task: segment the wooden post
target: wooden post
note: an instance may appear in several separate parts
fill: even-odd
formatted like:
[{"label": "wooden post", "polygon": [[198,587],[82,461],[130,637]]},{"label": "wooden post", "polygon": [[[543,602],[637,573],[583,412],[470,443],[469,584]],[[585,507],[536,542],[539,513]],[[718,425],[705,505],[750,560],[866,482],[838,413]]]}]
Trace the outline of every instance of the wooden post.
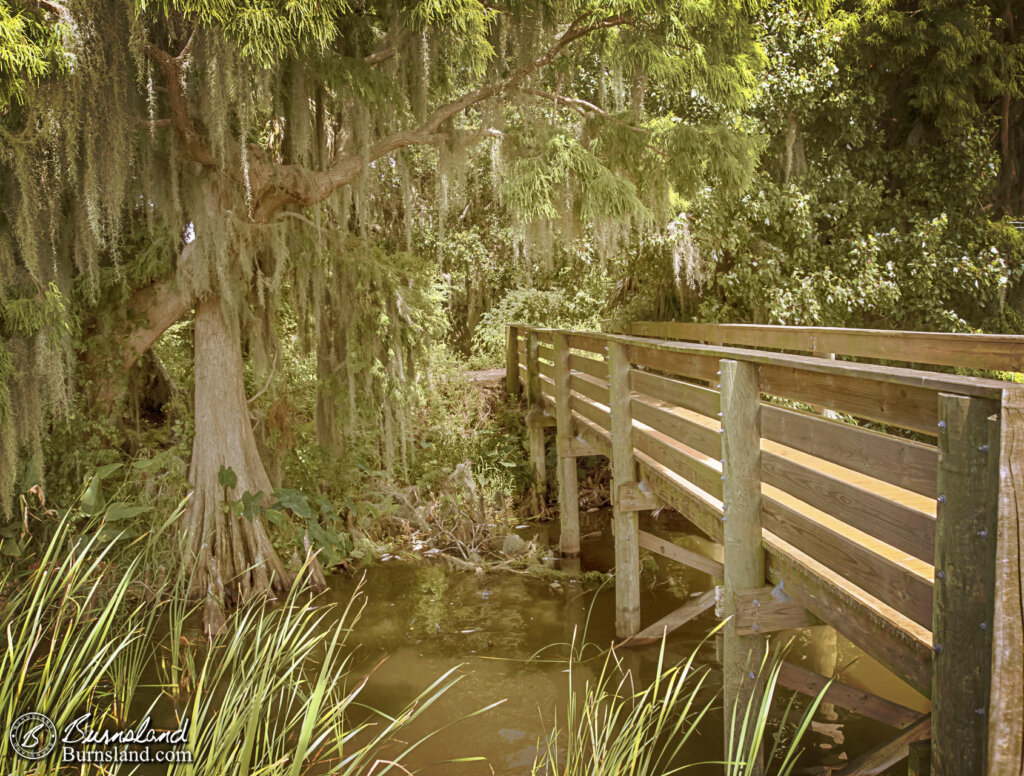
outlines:
[{"label": "wooden post", "polygon": [[[751,752],[752,723],[745,731],[741,725],[749,703],[751,707],[751,719],[756,717],[763,681],[760,670],[765,653],[765,638],[760,635],[739,635],[737,624],[738,593],[765,585],[765,556],[762,540],[760,450],[760,401],[758,368],[756,364],[721,359],[720,364],[723,440],[724,566],[724,615],[731,618],[723,628],[723,664],[726,742],[734,742],[728,756],[741,756],[746,760]],[[753,756],[751,774],[763,774],[763,752],[758,748]]]},{"label": "wooden post", "polygon": [[999,427],[999,497],[994,600],[992,660],[992,687],[989,705],[988,772],[993,776],[1005,774],[1020,776],[1024,773],[1024,636],[1024,539],[1024,386],[1013,386],[1003,389]]},{"label": "wooden post", "polygon": [[538,355],[538,340],[535,332],[531,330],[527,334],[527,398],[528,408],[526,420],[528,434],[529,456],[532,480],[534,488],[533,497],[533,508],[535,513],[539,513],[544,505],[547,489],[547,479],[543,413]]},{"label": "wooden post", "polygon": [[930,776],[931,770],[931,743],[929,739],[920,741],[910,742],[908,750],[908,776]]},{"label": "wooden post", "polygon": [[624,484],[636,482],[632,437],[631,396],[629,377],[630,366],[625,345],[611,340],[609,344],[609,375],[612,454],[611,458],[615,544],[616,632],[618,638],[628,638],[640,630],[640,580],[638,512],[621,510],[617,493]]},{"label": "wooden post", "polygon": [[576,458],[570,453],[573,436],[573,425],[570,401],[570,353],[567,334],[557,331],[554,335],[554,375],[556,406],[556,447],[558,458],[558,497],[560,513],[560,551],[563,557],[577,558],[580,551],[579,505]]},{"label": "wooden post", "polygon": [[986,773],[991,669],[998,490],[991,458],[1000,454],[991,448],[988,417],[999,410],[995,401],[940,393],[938,401],[938,434],[937,509],[933,616],[932,747],[932,772],[938,776],[973,775],[982,776]]},{"label": "wooden post", "polygon": [[507,328],[506,367],[506,386],[507,394],[511,397],[518,398],[521,394],[519,372],[518,328],[510,324]]}]

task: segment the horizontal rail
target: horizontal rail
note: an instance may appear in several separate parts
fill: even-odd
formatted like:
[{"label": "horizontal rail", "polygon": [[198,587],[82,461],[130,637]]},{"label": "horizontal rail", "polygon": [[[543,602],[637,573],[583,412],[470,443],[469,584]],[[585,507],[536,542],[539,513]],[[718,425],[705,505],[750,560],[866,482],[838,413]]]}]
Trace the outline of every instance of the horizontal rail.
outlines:
[{"label": "horizontal rail", "polygon": [[909,363],[1016,372],[1024,371],[1024,335],[942,333],[823,327],[738,324],[709,324],[666,322],[634,322],[626,326],[624,333],[636,336],[799,351]]}]

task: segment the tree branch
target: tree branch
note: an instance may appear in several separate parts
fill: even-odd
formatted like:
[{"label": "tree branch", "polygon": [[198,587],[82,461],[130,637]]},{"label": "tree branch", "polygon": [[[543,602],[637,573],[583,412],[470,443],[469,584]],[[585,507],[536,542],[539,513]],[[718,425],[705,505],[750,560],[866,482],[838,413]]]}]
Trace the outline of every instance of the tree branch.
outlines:
[{"label": "tree branch", "polygon": [[617,118],[594,104],[582,99],[563,96],[555,93],[527,87],[520,87],[518,91],[544,99],[553,101],[556,106],[562,105],[576,112],[585,117],[589,114],[593,114],[605,120],[644,135],[649,135],[651,130],[636,126]]},{"label": "tree branch", "polygon": [[220,166],[212,152],[207,146],[192,117],[190,107],[182,85],[182,67],[190,52],[194,36],[189,39],[178,56],[174,57],[152,43],[146,43],[143,51],[162,73],[171,114],[169,121],[184,155],[191,160],[208,167],[216,168]]},{"label": "tree branch", "polygon": [[487,84],[437,108],[419,127],[398,131],[372,145],[366,154],[346,154],[338,156],[326,171],[320,172],[297,165],[260,165],[261,169],[256,172],[263,186],[255,187],[254,169],[250,166],[250,177],[254,182],[254,190],[260,192],[253,210],[255,220],[265,222],[278,210],[290,204],[311,205],[324,200],[337,189],[348,184],[364,171],[367,164],[404,147],[436,143],[447,136],[439,130],[445,123],[471,107],[517,87],[530,75],[551,63],[572,43],[593,33],[632,23],[632,15],[624,13],[611,16],[581,27],[583,16],[571,23],[566,31],[543,54],[521,66],[503,80]]}]

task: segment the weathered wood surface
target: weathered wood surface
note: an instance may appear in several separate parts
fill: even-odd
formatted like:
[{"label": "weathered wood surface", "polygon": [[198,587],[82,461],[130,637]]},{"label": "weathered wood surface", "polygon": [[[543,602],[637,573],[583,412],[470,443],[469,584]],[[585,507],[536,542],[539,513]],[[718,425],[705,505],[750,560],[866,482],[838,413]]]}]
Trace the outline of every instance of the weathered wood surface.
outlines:
[{"label": "weathered wood surface", "polygon": [[985,774],[987,765],[988,709],[992,652],[992,621],[998,501],[995,461],[1000,453],[990,447],[989,416],[998,411],[998,403],[964,396],[941,395],[938,403],[940,416],[938,484],[939,506],[937,514],[933,636],[935,649],[933,680],[932,770],[938,776],[955,776],[961,774]]},{"label": "weathered wood surface", "polygon": [[909,743],[908,751],[908,776],[930,776],[931,772],[931,747],[930,740],[922,740]]},{"label": "weathered wood surface", "polygon": [[651,492],[642,488],[640,483],[632,482],[627,482],[617,488],[616,498],[620,509],[627,512],[632,511],[649,511],[659,509],[665,505]]},{"label": "weathered wood surface", "polygon": [[792,495],[804,502],[894,547],[901,549],[930,564],[934,561],[935,519],[930,515],[891,500],[839,478],[815,470],[768,450],[762,452],[762,467],[763,481]]},{"label": "weathered wood surface", "polygon": [[935,447],[842,423],[828,420],[796,411],[768,405],[762,408],[762,431],[764,438],[774,441],[816,457],[931,498],[935,497],[937,451]]},{"label": "weathered wood surface", "polygon": [[993,776],[1024,776],[1024,485],[1024,387],[1012,386],[1004,391],[1000,416],[999,473],[1000,480],[994,590],[992,690],[989,706],[988,771]]},{"label": "weathered wood surface", "polygon": [[554,335],[554,354],[556,418],[556,450],[558,458],[558,499],[560,515],[560,552],[565,557],[578,557],[580,550],[579,503],[576,457],[570,451],[574,434],[574,426],[569,398],[570,394],[569,378],[570,374],[568,336],[557,331]]},{"label": "weathered wood surface", "polygon": [[721,449],[721,438],[718,431],[687,417],[682,411],[667,404],[651,404],[634,396],[631,405],[634,419],[706,455],[717,457]]},{"label": "weathered wood surface", "polygon": [[[930,713],[904,729],[893,739],[874,748],[860,757],[838,772],[838,776],[876,776],[896,764],[907,758],[910,744],[914,742],[928,739],[932,730],[932,719]],[[967,776],[967,771],[959,776]]]},{"label": "weathered wood surface", "polygon": [[842,328],[732,324],[711,324],[636,322],[627,327],[630,335],[779,349],[804,351],[817,354],[833,353],[839,355],[890,361],[1005,371],[1024,371],[1024,336],[1013,335],[939,333]]},{"label": "weathered wood surface", "polygon": [[920,713],[878,696],[835,680],[831,680],[814,672],[785,661],[781,666],[777,681],[781,686],[814,698],[828,685],[822,700],[901,730],[920,718]]},{"label": "weathered wood surface", "polygon": [[603,382],[607,382],[608,374],[608,367],[607,362],[600,360],[576,354],[571,354],[569,359],[571,370],[582,372],[594,377]]},{"label": "weathered wood surface", "polygon": [[607,381],[601,382],[584,374],[573,373],[570,378],[569,383],[571,390],[576,392],[603,405],[608,406],[609,402],[609,389]]},{"label": "weathered wood surface", "polygon": [[637,633],[623,642],[621,646],[640,646],[656,642],[661,639],[667,634],[672,632],[714,606],[715,602],[715,590],[710,590],[693,599],[648,627]]},{"label": "weathered wood surface", "polygon": [[766,495],[764,499],[764,524],[768,530],[791,545],[819,561],[870,594],[878,598],[923,627],[930,627],[932,622],[932,583],[892,559],[873,551],[855,538],[819,520],[814,519]]},{"label": "weathered wood surface", "polygon": [[517,398],[520,396],[521,388],[518,373],[519,355],[518,336],[518,329],[514,326],[507,327],[506,354],[506,389],[509,396]]},{"label": "weathered wood surface", "polygon": [[634,391],[673,405],[694,411],[706,416],[716,418],[721,410],[720,396],[718,391],[691,383],[636,369],[632,369],[630,374],[631,386]]},{"label": "weathered wood surface", "polygon": [[724,577],[724,565],[714,559],[700,553],[687,549],[667,540],[645,531],[639,531],[639,544],[643,548],[674,561],[708,574],[716,578]]},{"label": "weathered wood surface", "polygon": [[807,612],[800,604],[792,600],[777,600],[772,594],[774,588],[769,586],[736,592],[735,622],[736,632],[741,635],[765,635],[779,631],[807,627],[812,624]]},{"label": "weathered wood surface", "polygon": [[[742,720],[749,703],[758,704],[763,682],[760,667],[766,648],[765,638],[757,635],[744,635],[738,628],[737,614],[741,592],[763,586],[765,578],[765,554],[762,544],[762,513],[760,479],[760,402],[758,365],[723,359],[720,363],[723,441],[724,563],[724,615],[730,618],[723,627],[723,671],[725,714],[725,737],[728,741],[740,736],[742,729],[735,729],[733,719]],[[752,765],[752,774],[763,773],[761,753]]]},{"label": "weathered wood surface", "polygon": [[[637,511],[625,511],[613,504],[615,542],[616,633],[619,638],[633,636],[640,628],[640,581],[638,527]],[[609,408],[611,417],[612,471],[613,488],[636,482],[636,467],[634,462],[630,408],[629,365],[624,346],[618,343],[611,343],[609,353]]]}]

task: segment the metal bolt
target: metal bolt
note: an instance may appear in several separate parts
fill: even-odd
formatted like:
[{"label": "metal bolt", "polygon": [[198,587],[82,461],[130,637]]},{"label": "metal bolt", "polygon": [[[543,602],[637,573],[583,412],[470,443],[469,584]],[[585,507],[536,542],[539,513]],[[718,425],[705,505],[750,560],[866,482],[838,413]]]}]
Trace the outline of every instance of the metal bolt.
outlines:
[{"label": "metal bolt", "polygon": [[946,495],[944,494],[940,494],[937,499],[938,503],[946,503],[947,499]]},{"label": "metal bolt", "polygon": [[987,623],[983,622],[981,623],[980,624],[980,629],[985,630],[987,630]]},{"label": "metal bolt", "polygon": [[722,458],[721,460],[720,458],[720,463],[724,465],[726,461],[726,459]]},{"label": "metal bolt", "polygon": [[983,716],[985,715],[985,709],[983,708],[976,708],[974,711],[976,715]]},{"label": "metal bolt", "polygon": [[944,570],[937,570],[936,573],[936,577],[941,580],[945,579],[946,575]]},{"label": "metal bolt", "polygon": [[721,371],[716,371],[716,376],[720,376],[721,375]]},{"label": "metal bolt", "polygon": [[719,478],[724,481],[726,478],[724,474]]},{"label": "metal bolt", "polygon": [[722,418],[723,416],[722,412],[718,412],[717,415],[717,417]]},{"label": "metal bolt", "polygon": [[751,671],[751,672],[748,673],[748,677],[751,679],[755,679],[756,677],[755,673]]},{"label": "metal bolt", "polygon": [[988,453],[989,450],[989,446],[987,444],[983,444],[978,448],[980,452],[987,453]]},{"label": "metal bolt", "polygon": [[986,538],[988,534],[987,535],[987,530],[983,529],[976,533],[979,537]]},{"label": "metal bolt", "polygon": [[942,653],[943,649],[942,645],[940,644],[935,644],[932,649],[935,653],[940,654]]},{"label": "metal bolt", "polygon": [[759,630],[759,624],[757,623],[753,623],[752,625],[752,629],[756,631]]},{"label": "metal bolt", "polygon": [[946,429],[946,421],[942,420],[938,421],[938,427],[941,431]]},{"label": "metal bolt", "polygon": [[753,605],[758,606],[760,606],[760,602],[759,599],[755,598],[753,601]]}]

